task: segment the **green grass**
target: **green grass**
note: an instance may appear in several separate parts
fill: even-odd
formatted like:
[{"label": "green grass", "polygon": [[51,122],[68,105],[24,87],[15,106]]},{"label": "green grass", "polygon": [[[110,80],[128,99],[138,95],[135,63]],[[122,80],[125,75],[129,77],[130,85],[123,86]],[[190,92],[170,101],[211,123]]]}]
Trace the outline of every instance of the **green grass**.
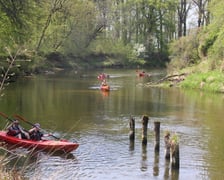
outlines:
[{"label": "green grass", "polygon": [[179,144],[179,138],[177,134],[173,134],[175,135],[172,135],[171,140],[172,144]]},{"label": "green grass", "polygon": [[209,71],[211,72],[201,73],[195,73],[190,75],[181,83],[181,87],[191,89],[200,89],[205,91],[214,92],[224,92],[224,74],[218,71]]}]

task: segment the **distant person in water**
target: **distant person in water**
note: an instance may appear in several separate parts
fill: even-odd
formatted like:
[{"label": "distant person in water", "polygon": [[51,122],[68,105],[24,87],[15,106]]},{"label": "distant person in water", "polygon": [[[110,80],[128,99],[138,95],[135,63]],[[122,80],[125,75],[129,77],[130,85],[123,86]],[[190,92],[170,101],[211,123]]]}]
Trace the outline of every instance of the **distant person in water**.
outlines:
[{"label": "distant person in water", "polygon": [[107,83],[105,79],[104,79],[101,84],[103,86],[107,86]]},{"label": "distant person in water", "polygon": [[19,121],[15,119],[7,128],[7,135],[12,136],[19,137],[17,138],[24,139],[28,139],[30,138],[28,133],[24,131],[24,129],[19,125]]},{"label": "distant person in water", "polygon": [[40,130],[40,125],[41,124],[38,123],[34,124],[33,128],[29,130],[30,139],[33,140],[38,141],[42,139],[43,135],[42,131],[41,133]]}]

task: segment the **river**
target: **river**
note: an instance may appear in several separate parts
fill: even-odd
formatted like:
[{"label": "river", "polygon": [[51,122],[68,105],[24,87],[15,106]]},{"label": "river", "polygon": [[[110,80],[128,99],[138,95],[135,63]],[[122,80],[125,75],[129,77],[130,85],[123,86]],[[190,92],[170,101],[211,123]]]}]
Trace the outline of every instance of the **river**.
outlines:
[{"label": "river", "polygon": [[[224,147],[224,113],[223,109],[224,95],[206,93],[195,90],[189,90],[173,88],[144,87],[145,83],[156,80],[164,76],[164,72],[157,70],[147,70],[151,77],[137,77],[134,70],[107,69],[103,71],[110,75],[108,82],[111,87],[111,91],[107,93],[100,91],[97,76],[101,71],[70,72],[24,78],[15,83],[10,84],[4,91],[4,95],[0,100],[0,111],[12,117],[14,113],[21,115],[32,123],[39,122],[42,128],[56,136],[79,142],[79,148],[68,155],[52,155],[41,153],[31,157],[24,149],[17,149],[12,152],[16,155],[6,164],[10,168],[16,168],[23,174],[24,179],[53,180],[72,179],[83,180],[120,179],[124,180],[147,179],[204,179],[223,179],[224,159],[223,151]],[[180,147],[180,167],[179,171],[172,169],[164,157],[164,135],[167,130],[179,137]],[[149,116],[148,133],[148,142],[145,149],[141,142],[142,124],[141,120],[143,115]],[[154,121],[161,121],[160,134],[160,153],[154,153]],[[129,143],[129,117],[135,118],[136,130],[134,145]],[[1,117],[0,126],[4,127],[8,121]],[[30,128],[29,124],[21,124],[26,128]]]}]

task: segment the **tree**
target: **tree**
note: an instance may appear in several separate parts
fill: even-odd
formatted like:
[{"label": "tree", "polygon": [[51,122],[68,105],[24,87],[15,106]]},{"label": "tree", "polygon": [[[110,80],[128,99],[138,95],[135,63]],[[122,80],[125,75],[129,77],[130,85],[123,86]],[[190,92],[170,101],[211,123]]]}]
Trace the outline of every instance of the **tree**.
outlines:
[{"label": "tree", "polygon": [[[30,37],[30,33],[26,33],[32,30],[31,23],[33,19],[33,15],[35,4],[36,3],[32,0],[19,0],[15,1],[11,0],[0,0],[0,17],[1,15],[0,24],[0,37],[1,35],[0,44],[1,50],[3,50],[5,45],[6,46],[11,47],[15,44],[24,44]],[[2,54],[5,51],[1,51]]]},{"label": "tree", "polygon": [[[38,52],[43,42],[44,38],[49,39],[45,37],[48,29],[51,23],[53,24],[53,18],[56,18],[56,21],[61,18],[62,15],[65,19],[67,17],[63,15],[67,14],[66,7],[67,0],[54,0],[52,1],[47,3],[46,1],[44,4],[46,8],[47,6],[47,13],[46,20],[43,24],[43,27],[41,31],[40,37],[37,43],[36,50]],[[55,45],[54,43],[53,47],[58,48],[59,44]],[[56,17],[59,16],[61,17]],[[63,17],[62,19],[64,20]],[[49,33],[51,33],[50,31]],[[49,37],[49,34],[48,35]]]},{"label": "tree", "polygon": [[89,1],[78,0],[77,3],[72,3],[72,7],[69,12],[70,12],[70,16],[69,17],[66,26],[70,29],[70,33],[66,41],[64,41],[63,45],[63,49],[65,53],[79,55],[88,52],[88,48],[90,45],[103,30],[105,26],[105,22],[103,21],[99,11],[97,11],[96,5]]},{"label": "tree", "polygon": [[209,19],[209,14],[207,10],[206,12],[207,5],[208,7],[209,0],[192,0],[194,4],[196,7],[198,15],[198,27],[205,26],[203,25],[208,25]]},{"label": "tree", "polygon": [[191,7],[191,3],[189,2],[186,1],[188,0],[180,0],[179,4],[177,8],[178,20],[178,38],[183,37],[181,36],[186,36],[187,25],[186,24],[187,20],[187,16],[189,11]]}]

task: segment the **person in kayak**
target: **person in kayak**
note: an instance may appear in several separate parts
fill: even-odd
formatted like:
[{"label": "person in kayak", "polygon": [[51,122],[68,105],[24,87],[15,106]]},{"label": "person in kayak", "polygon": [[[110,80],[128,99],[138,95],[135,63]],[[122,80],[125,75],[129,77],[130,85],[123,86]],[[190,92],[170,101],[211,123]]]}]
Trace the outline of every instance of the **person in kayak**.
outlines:
[{"label": "person in kayak", "polygon": [[19,121],[16,119],[6,128],[7,130],[7,135],[12,136],[19,137],[17,138],[24,139],[29,139],[30,137],[29,138],[29,133],[25,132],[23,128],[19,125]]},{"label": "person in kayak", "polygon": [[40,132],[40,125],[41,124],[38,123],[34,124],[33,128],[29,130],[30,139],[33,140],[37,141],[41,140],[43,136],[44,136],[42,132]]},{"label": "person in kayak", "polygon": [[105,79],[104,79],[101,84],[101,86],[107,86],[107,83]]}]

